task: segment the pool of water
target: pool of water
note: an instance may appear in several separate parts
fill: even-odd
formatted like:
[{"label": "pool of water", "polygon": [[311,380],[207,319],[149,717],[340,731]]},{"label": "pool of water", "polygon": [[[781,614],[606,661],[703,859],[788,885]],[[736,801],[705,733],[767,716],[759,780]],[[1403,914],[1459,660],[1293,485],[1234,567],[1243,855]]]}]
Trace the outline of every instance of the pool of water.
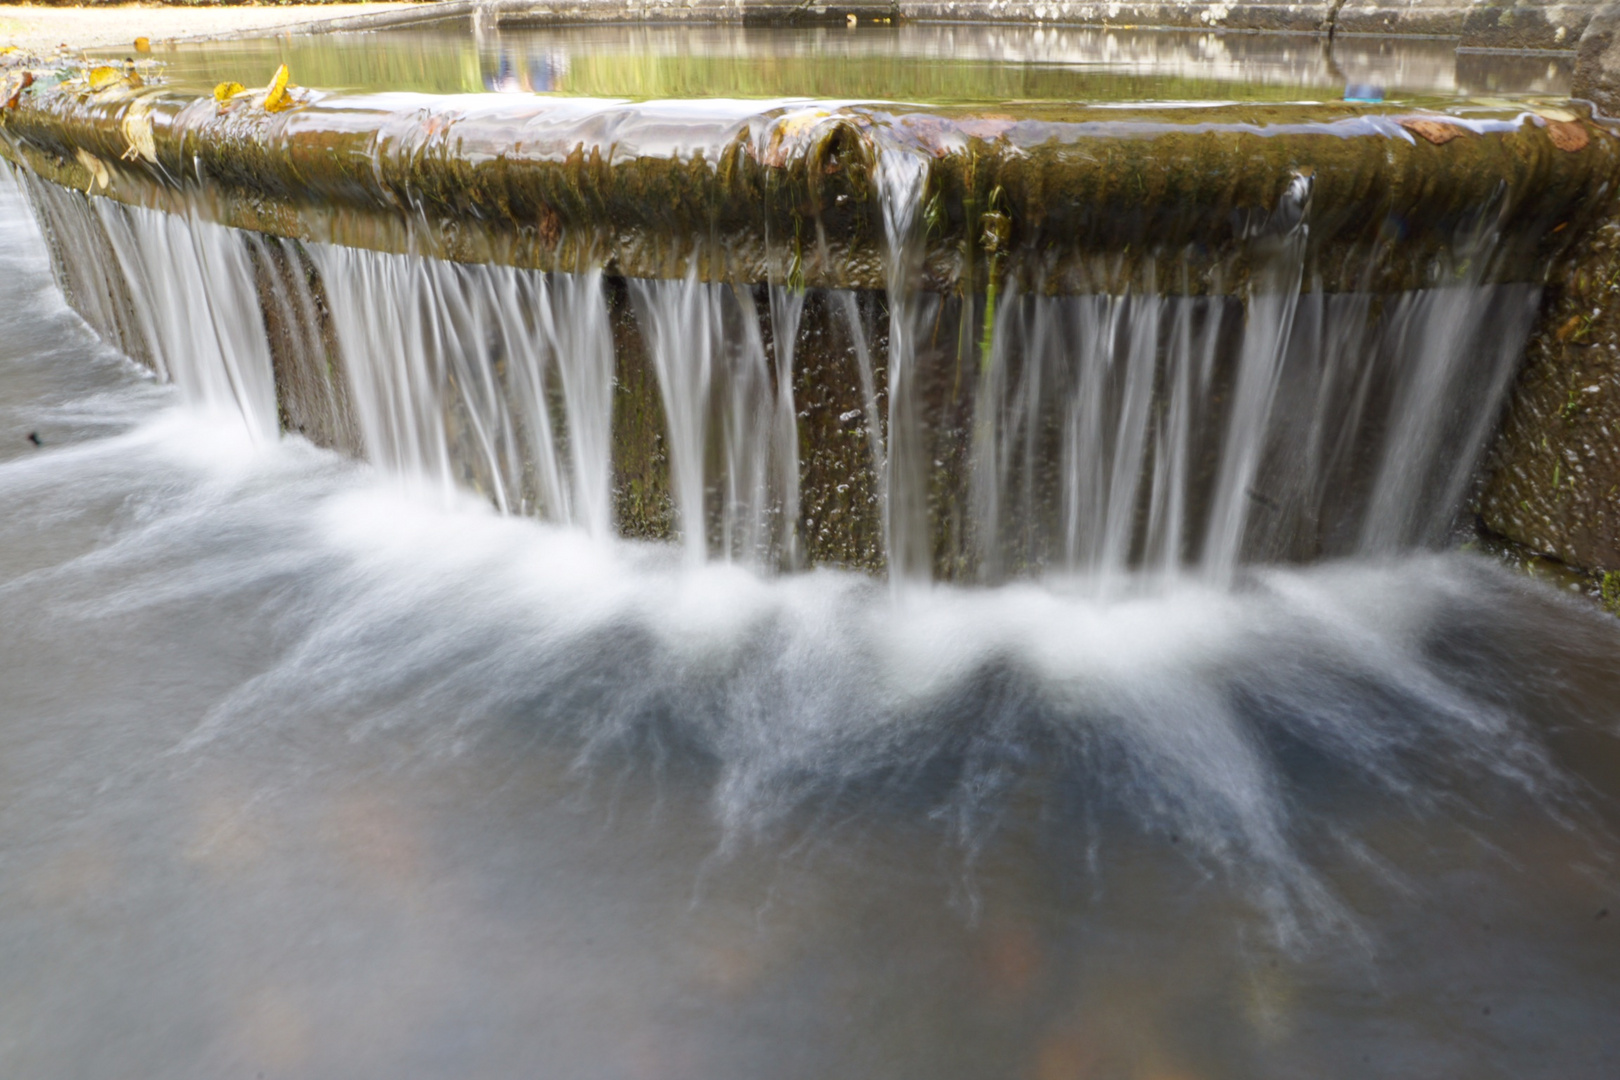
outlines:
[{"label": "pool of water", "polygon": [[1006,102],[1245,100],[1330,101],[1352,96],[1425,101],[1568,94],[1573,60],[1566,54],[1459,53],[1451,40],[1344,37],[1332,41],[1299,35],[921,23],[794,28],[662,25],[589,25],[488,29],[453,21],[374,32],[300,33],[225,41],[159,46],[153,55],[173,82],[202,91],[224,81],[267,82],[278,64],[287,63],[298,84],[328,90],[407,90],[432,93],[511,92],[642,99],[702,97],[879,99],[972,105]]},{"label": "pool of water", "polygon": [[1620,1072],[1620,812],[1620,623],[1462,551],[1246,572],[1230,589],[1183,581],[1104,601],[1061,580],[975,589],[921,585],[898,590],[833,570],[779,577],[495,513],[485,502],[415,489],[368,466],[188,405],[103,344],[63,304],[29,213],[8,180],[0,194],[0,480],[0,1065],[5,1076],[751,1078],[1602,1077]]}]

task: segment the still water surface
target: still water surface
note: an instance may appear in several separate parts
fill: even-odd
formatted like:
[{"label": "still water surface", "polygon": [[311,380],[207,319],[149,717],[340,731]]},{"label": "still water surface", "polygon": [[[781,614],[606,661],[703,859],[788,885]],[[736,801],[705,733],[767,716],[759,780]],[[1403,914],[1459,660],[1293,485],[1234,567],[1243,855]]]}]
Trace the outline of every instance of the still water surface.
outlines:
[{"label": "still water surface", "polygon": [[738,1078],[1605,1077],[1620,1074],[1620,813],[1620,629],[1613,620],[1461,552],[1253,573],[1229,591],[1191,584],[1105,604],[1054,583],[902,592],[835,571],[772,579],[732,566],[683,567],[676,552],[498,516],[476,500],[447,504],[296,439],[258,443],[239,421],[194,410],[99,343],[61,301],[30,217],[8,181],[0,197],[0,630],[0,1069],[5,1076]]},{"label": "still water surface", "polygon": [[287,63],[297,84],[331,90],[467,93],[489,91],[639,99],[707,97],[736,98],[822,97],[976,104],[1016,101],[1336,101],[1349,86],[1372,87],[1392,100],[1433,101],[1520,95],[1566,96],[1572,71],[1570,55],[1459,53],[1453,40],[1344,36],[1330,43],[1316,36],[1001,25],[925,24],[785,28],[663,24],[485,28],[459,19],[374,32],[299,34],[161,46],[152,54],[173,82],[202,92],[221,81],[266,82],[279,63]]}]

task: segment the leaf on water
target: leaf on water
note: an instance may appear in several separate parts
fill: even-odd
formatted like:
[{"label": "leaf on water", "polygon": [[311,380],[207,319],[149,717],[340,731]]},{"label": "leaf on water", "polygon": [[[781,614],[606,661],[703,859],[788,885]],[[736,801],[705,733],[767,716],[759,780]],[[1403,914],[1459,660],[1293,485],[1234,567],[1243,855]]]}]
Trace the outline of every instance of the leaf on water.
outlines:
[{"label": "leaf on water", "polygon": [[100,66],[92,69],[88,76],[89,89],[93,94],[119,85],[124,82],[124,73],[118,69],[110,66]]},{"label": "leaf on water", "polygon": [[245,88],[239,82],[220,82],[214,89],[213,94],[215,101],[223,105],[227,103],[235,96],[244,92]]},{"label": "leaf on water", "polygon": [[277,69],[268,88],[263,104],[265,111],[270,112],[284,111],[295,103],[288,92],[289,71],[286,64],[282,64]]},{"label": "leaf on water", "polygon": [[1574,112],[1556,107],[1537,105],[1533,110],[1536,114],[1546,120],[1564,122],[1576,121],[1579,117]]},{"label": "leaf on water", "polygon": [[157,162],[150,103],[144,100],[135,100],[127,109],[121,123],[122,131],[129,145],[122,157],[126,160],[143,159],[153,164]]},{"label": "leaf on water", "polygon": [[149,37],[141,36],[134,39],[133,46],[137,52],[145,53],[150,52],[151,49]]},{"label": "leaf on water", "polygon": [[1465,128],[1442,120],[1425,118],[1409,118],[1399,120],[1400,125],[1435,145],[1442,145],[1467,133]]},{"label": "leaf on water", "polygon": [[1547,120],[1546,127],[1549,137],[1555,147],[1565,151],[1572,152],[1582,150],[1589,144],[1590,138],[1587,131],[1580,123],[1571,121]]}]

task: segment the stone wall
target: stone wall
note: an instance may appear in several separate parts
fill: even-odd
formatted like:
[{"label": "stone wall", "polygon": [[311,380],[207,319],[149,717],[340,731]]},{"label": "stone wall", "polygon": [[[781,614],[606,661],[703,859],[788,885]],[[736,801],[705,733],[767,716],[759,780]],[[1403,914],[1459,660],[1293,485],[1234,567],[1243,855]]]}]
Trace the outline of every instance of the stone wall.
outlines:
[{"label": "stone wall", "polygon": [[[1613,192],[1607,221],[1584,235],[1547,285],[1539,330],[1529,346],[1525,365],[1492,457],[1479,505],[1484,526],[1529,552],[1549,556],[1589,574],[1606,599],[1620,610],[1620,192]],[[1607,4],[1590,19],[1580,43],[1573,92],[1612,116],[1620,110],[1620,4]]]}]

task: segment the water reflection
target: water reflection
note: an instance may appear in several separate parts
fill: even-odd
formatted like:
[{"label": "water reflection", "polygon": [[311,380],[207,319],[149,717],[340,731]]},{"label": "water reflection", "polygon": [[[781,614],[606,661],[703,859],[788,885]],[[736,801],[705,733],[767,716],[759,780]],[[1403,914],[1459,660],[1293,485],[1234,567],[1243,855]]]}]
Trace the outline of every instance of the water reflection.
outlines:
[{"label": "water reflection", "polygon": [[252,73],[287,61],[301,84],[329,89],[529,92],[629,98],[802,96],[977,103],[1014,100],[1336,100],[1348,85],[1379,85],[1391,98],[1446,98],[1471,95],[1565,95],[1572,75],[1571,57],[1460,52],[1447,40],[1344,37],[1328,42],[1315,36],[1105,29],[1028,25],[906,24],[887,26],[780,28],[704,25],[477,26],[454,20],[433,26],[161,47],[157,54],[177,82],[203,88],[227,78],[253,82]]}]

